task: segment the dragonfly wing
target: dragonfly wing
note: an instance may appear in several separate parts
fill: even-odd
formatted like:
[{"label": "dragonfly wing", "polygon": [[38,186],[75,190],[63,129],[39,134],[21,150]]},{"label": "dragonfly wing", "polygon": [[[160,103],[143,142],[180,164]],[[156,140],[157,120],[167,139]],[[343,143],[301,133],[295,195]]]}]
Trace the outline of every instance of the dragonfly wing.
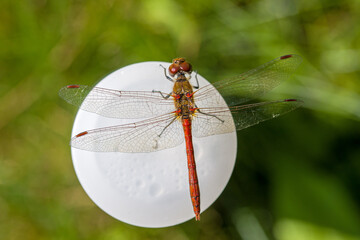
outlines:
[{"label": "dragonfly wing", "polygon": [[231,112],[226,108],[221,107],[217,108],[204,108],[197,112],[192,121],[192,132],[195,137],[202,137],[214,135],[219,134],[234,132],[235,128],[234,123]]},{"label": "dragonfly wing", "polygon": [[[237,130],[241,130],[267,120],[278,117],[295,109],[301,106],[304,102],[293,99],[286,99],[286,100],[267,102],[236,106],[228,108],[218,108],[200,109],[208,115],[201,114],[203,115],[198,114],[198,116],[194,122],[196,122],[196,128],[194,123],[194,136],[199,137],[209,136],[215,134],[228,133]],[[206,130],[202,129],[206,128]]]},{"label": "dragonfly wing", "polygon": [[[159,92],[135,91],[122,91],[97,87],[92,88],[92,87],[84,85],[69,85],[60,89],[59,94],[62,98],[71,104],[79,107],[83,110],[99,114],[106,117],[115,118],[146,118],[169,112],[174,111],[174,106],[172,98],[165,99]],[[168,94],[162,93],[165,97]]]},{"label": "dragonfly wing", "polygon": [[[232,78],[213,83],[212,85],[208,85],[198,90],[195,94],[195,101],[200,102],[202,101],[207,102],[207,107],[216,106],[217,95],[217,91],[224,97],[229,105],[231,106],[243,103],[260,96],[264,94],[280,84],[283,81],[290,77],[298,67],[302,61],[301,57],[297,55],[286,55],[275,59],[254,69]],[[216,92],[214,88],[217,88]]]},{"label": "dragonfly wing", "polygon": [[89,151],[100,152],[152,152],[174,147],[182,143],[184,139],[184,135],[181,123],[175,116],[174,114],[167,114],[134,123],[119,125],[91,130],[80,133],[71,139],[71,147]]},{"label": "dragonfly wing", "polygon": [[234,120],[236,129],[241,130],[246,128],[257,124],[261,122],[275,118],[287,113],[303,105],[303,101],[292,99],[287,99],[285,100],[276,101],[268,102],[262,102],[254,104],[250,104],[241,106],[235,106],[231,108],[231,110]]}]

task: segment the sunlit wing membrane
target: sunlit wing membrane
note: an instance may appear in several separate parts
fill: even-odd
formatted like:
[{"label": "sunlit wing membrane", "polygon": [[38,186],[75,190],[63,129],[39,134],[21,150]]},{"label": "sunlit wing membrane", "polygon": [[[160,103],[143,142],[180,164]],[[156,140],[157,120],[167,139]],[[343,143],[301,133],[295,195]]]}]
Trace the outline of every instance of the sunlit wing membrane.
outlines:
[{"label": "sunlit wing membrane", "polygon": [[[71,104],[79,107],[83,110],[95,113],[105,117],[116,118],[147,118],[170,112],[175,110],[172,97],[165,99],[160,93],[143,91],[123,91],[108,89],[97,87],[92,88],[85,85],[69,85],[60,89],[59,94],[66,101]],[[165,97],[168,94],[162,93]]]},{"label": "sunlit wing membrane", "polygon": [[213,83],[212,85],[208,85],[201,88],[194,94],[196,102],[207,102],[207,107],[217,106],[216,98],[210,96],[218,95],[214,88],[216,88],[226,100],[229,106],[237,105],[248,101],[264,94],[280,84],[283,81],[290,77],[292,73],[294,73],[302,61],[301,57],[297,55],[286,55],[275,59],[254,69],[232,78]]},{"label": "sunlit wing membrane", "polygon": [[286,100],[267,102],[230,107],[230,111],[226,108],[205,108],[200,110],[203,114],[199,113],[194,117],[193,124],[193,135],[196,137],[203,137],[212,135],[232,132],[236,130],[241,130],[267,120],[278,117],[295,109],[301,106],[304,102],[294,99],[286,99]]},{"label": "sunlit wing membrane", "polygon": [[235,124],[236,130],[241,130],[246,128],[257,124],[261,122],[275,118],[294,110],[299,107],[303,105],[303,101],[292,99],[287,99],[285,100],[269,102],[264,102],[242,106],[230,107]]},{"label": "sunlit wing membrane", "polygon": [[98,152],[152,152],[174,147],[180,144],[184,141],[184,135],[181,123],[178,119],[175,119],[175,114],[167,114],[133,123],[108,127],[85,131],[78,134],[71,139],[71,146],[83,150]]},{"label": "sunlit wing membrane", "polygon": [[235,131],[234,123],[231,112],[229,111],[227,107],[221,107],[217,108],[206,108],[199,110],[203,113],[197,112],[193,118],[192,123],[192,132],[194,137],[202,137],[233,132]]}]

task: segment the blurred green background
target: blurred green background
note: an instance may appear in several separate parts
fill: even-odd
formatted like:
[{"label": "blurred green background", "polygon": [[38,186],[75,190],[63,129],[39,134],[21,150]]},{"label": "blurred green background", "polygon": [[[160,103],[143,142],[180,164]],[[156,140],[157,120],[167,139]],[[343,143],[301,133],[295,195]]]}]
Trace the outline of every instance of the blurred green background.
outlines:
[{"label": "blurred green background", "polygon": [[[189,1],[159,0],[137,1],[123,0],[85,1],[27,0],[19,1],[1,0],[0,6],[0,239],[168,239],[321,240],[360,239],[360,66],[360,0],[322,0],[300,1],[278,0],[247,0],[231,1],[209,0]],[[227,188],[213,206],[203,213],[201,222],[190,221],[177,226],[160,229],[148,229],[131,226],[113,219],[94,205],[82,189],[74,173],[68,144],[76,110],[58,97],[57,93],[61,86],[73,83],[92,85],[112,71],[132,63],[154,60],[167,62],[177,56],[186,57],[200,74],[212,81],[236,75],[289,52],[301,55],[304,61],[297,74],[265,97],[270,99],[297,98],[305,101],[304,107],[285,116],[242,131],[238,133],[238,157],[235,169]]]}]

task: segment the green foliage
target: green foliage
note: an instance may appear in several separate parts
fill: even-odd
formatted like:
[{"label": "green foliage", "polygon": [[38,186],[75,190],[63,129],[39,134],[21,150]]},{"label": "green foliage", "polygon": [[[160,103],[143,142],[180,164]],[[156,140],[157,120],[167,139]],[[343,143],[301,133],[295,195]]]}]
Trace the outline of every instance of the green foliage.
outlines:
[{"label": "green foliage", "polygon": [[[337,0],[289,1],[285,0],[179,1],[156,0],[142,1],[72,1],[30,0],[18,1],[2,0],[0,4],[0,174],[0,235],[2,239],[262,239],[293,240],[360,239],[360,124],[360,70],[360,2],[355,0]],[[58,97],[57,92],[62,86],[72,83],[92,85],[113,70],[132,63],[151,60],[168,61],[177,56],[186,57],[203,76],[212,81],[242,73],[274,58],[289,53],[301,55],[305,59],[296,76],[265,97],[273,99],[298,98],[306,102],[303,108],[285,116],[239,132],[238,161],[233,175],[226,190],[213,206],[203,214],[200,224],[193,221],[164,229],[141,229],[116,221],[95,206],[80,187],[73,170],[68,142],[75,111]]]}]

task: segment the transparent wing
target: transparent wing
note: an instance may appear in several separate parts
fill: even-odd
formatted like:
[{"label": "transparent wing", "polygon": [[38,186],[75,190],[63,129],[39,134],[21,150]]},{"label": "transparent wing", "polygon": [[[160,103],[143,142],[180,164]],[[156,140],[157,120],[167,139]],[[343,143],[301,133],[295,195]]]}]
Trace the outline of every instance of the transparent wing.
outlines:
[{"label": "transparent wing", "polygon": [[267,102],[236,106],[228,108],[221,107],[219,108],[209,108],[199,109],[203,113],[198,112],[196,116],[193,120],[193,135],[196,137],[203,137],[216,134],[228,133],[237,130],[241,130],[267,120],[278,117],[295,109],[301,106],[304,102],[293,99],[286,99],[286,100]]},{"label": "transparent wing", "polygon": [[174,114],[166,114],[153,118],[133,123],[90,130],[78,134],[71,139],[71,147],[89,151],[100,152],[152,152],[174,147],[182,143],[184,139],[184,135],[181,123],[175,116]]},{"label": "transparent wing", "polygon": [[298,67],[302,61],[301,57],[297,55],[286,55],[275,59],[256,68],[230,79],[220,81],[213,84],[205,86],[199,89],[194,95],[196,103],[208,107],[214,107],[218,106],[219,93],[217,91],[225,98],[227,103],[231,106],[243,103],[260,96],[277,86],[283,81],[287,79]]},{"label": "transparent wing", "polygon": [[204,137],[218,134],[222,134],[236,131],[232,115],[228,108],[221,107],[217,108],[201,109],[201,113],[198,111],[192,120],[192,133],[194,137]]},{"label": "transparent wing", "polygon": [[[85,85],[69,85],[60,89],[59,94],[62,98],[71,104],[79,107],[83,110],[99,114],[106,117],[115,118],[148,118],[169,112],[174,111],[174,105],[172,97],[165,99],[159,92],[135,91],[122,91],[96,87],[93,88]],[[166,97],[167,93],[161,93]]]}]

